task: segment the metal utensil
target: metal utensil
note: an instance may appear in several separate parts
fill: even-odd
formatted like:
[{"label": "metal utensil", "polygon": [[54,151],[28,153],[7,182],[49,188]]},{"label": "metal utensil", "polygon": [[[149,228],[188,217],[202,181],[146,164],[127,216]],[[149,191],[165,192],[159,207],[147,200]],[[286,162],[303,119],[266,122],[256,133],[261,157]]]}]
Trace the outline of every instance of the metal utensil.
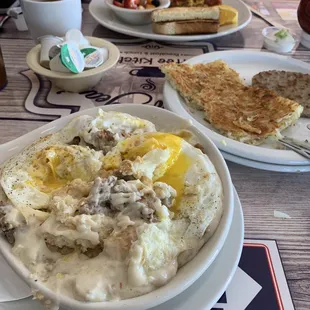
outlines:
[{"label": "metal utensil", "polygon": [[310,143],[301,141],[294,139],[286,137],[283,138],[278,140],[280,143],[292,150],[298,153],[306,158],[310,159]]},{"label": "metal utensil", "polygon": [[253,8],[249,5],[245,3],[244,3],[249,9],[252,13],[256,15],[268,23],[269,25],[274,26],[280,28],[287,28],[285,27],[279,23],[276,22],[262,14],[257,10]]}]

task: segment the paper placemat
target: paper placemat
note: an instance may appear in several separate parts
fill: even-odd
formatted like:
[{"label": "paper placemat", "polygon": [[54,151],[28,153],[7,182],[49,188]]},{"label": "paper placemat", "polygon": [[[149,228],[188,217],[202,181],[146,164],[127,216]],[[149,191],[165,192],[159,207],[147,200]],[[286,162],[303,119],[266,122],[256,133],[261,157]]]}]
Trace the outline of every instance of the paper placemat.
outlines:
[{"label": "paper placemat", "polygon": [[244,243],[243,251],[237,271],[227,290],[212,310],[295,310],[286,279],[282,264],[277,246],[276,241],[272,240],[256,240],[246,239]]}]

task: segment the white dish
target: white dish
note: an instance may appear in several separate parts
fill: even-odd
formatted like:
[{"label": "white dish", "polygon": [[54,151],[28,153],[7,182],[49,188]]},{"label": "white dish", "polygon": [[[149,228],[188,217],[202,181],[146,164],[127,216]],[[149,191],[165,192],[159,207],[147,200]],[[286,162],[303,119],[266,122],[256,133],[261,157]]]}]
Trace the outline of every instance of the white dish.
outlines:
[{"label": "white dish", "polygon": [[229,25],[220,27],[219,32],[215,34],[186,35],[177,35],[173,36],[156,34],[152,32],[152,25],[137,26],[126,24],[119,20],[102,0],[92,0],[89,6],[89,11],[96,21],[100,24],[111,30],[128,35],[152,40],[173,41],[184,41],[207,40],[219,37],[233,33],[245,27],[251,21],[251,13],[245,4],[239,0],[223,0],[224,4],[230,5],[237,9],[239,13],[238,25]]},{"label": "white dish", "polygon": [[156,8],[140,10],[138,8],[137,10],[118,7],[113,4],[113,0],[106,0],[106,3],[109,7],[115,14],[116,16],[126,23],[133,25],[144,25],[152,23],[151,15],[154,10],[159,9],[168,8],[170,5],[170,0],[160,0],[160,6],[156,7]]},{"label": "white dish", "polygon": [[282,40],[278,41],[275,39],[277,39],[274,35],[274,34],[282,29],[286,29],[285,28],[271,27],[267,27],[263,29],[262,34],[264,38],[264,45],[268,50],[273,51],[277,53],[288,53],[292,51],[296,44],[296,41],[294,37],[289,33],[290,36],[292,36],[292,39],[288,41],[286,40]]},{"label": "white dish", "polygon": [[[231,227],[229,233],[222,249],[215,260],[207,270],[197,281],[181,294],[161,305],[151,309],[152,310],[186,310],[190,309],[201,310],[205,310],[209,309],[215,304],[226,289],[233,278],[239,262],[243,246],[244,232],[244,224],[241,204],[237,193],[234,189],[234,212]],[[1,310],[43,310],[43,308],[35,301],[29,298],[20,301],[1,304]]]},{"label": "white dish", "polygon": [[232,162],[245,166],[258,169],[277,172],[297,173],[310,172],[310,165],[292,165],[294,166],[284,165],[270,164],[262,162],[256,161],[241,157],[228,153],[221,151],[222,154],[225,159]]},{"label": "white dish", "polygon": [[[216,231],[209,241],[204,245],[195,258],[180,269],[175,277],[166,285],[148,294],[134,298],[125,300],[93,303],[87,303],[74,300],[64,296],[58,296],[40,283],[29,279],[29,272],[23,265],[11,252],[11,247],[2,235],[0,238],[0,251],[11,266],[20,276],[34,288],[39,290],[48,298],[53,301],[57,300],[62,307],[76,310],[97,309],[113,310],[111,309],[141,310],[156,306],[174,297],[182,292],[198,279],[214,260],[223,246],[229,231],[231,224],[233,212],[233,189],[228,169],[222,156],[211,140],[205,136],[194,127],[187,120],[180,117],[175,114],[160,108],[144,105],[126,104],[106,106],[101,108],[105,111],[120,111],[149,120],[162,130],[169,130],[187,128],[196,134],[216,169],[221,179],[223,185],[224,195],[223,203],[224,211],[219,225]],[[24,147],[40,137],[57,131],[63,127],[70,119],[83,114],[95,116],[99,108],[92,108],[94,109],[85,110],[54,121],[23,136],[15,140],[0,146],[1,162],[21,151]]]},{"label": "white dish", "polygon": [[[253,160],[272,164],[289,165],[310,165],[310,160],[309,160],[294,152],[289,150],[281,150],[273,148],[269,145],[263,144],[259,146],[255,146],[243,143],[237,141],[226,137],[216,132],[211,125],[204,120],[203,116],[203,112],[194,110],[188,106],[177,92],[166,82],[164,86],[164,103],[167,108],[185,118],[189,118],[198,128],[211,138],[218,148],[227,153]],[[269,70],[279,70],[294,71],[304,73],[310,73],[310,65],[301,61],[286,56],[282,56],[271,53],[261,52],[256,52],[244,50],[240,51],[230,51],[214,52],[198,56],[190,59],[186,62],[190,64],[213,62],[218,59],[224,60],[229,66],[235,70],[250,84],[253,76],[259,72]],[[295,125],[283,131],[283,135],[302,140],[310,139],[310,118],[300,118]]]}]

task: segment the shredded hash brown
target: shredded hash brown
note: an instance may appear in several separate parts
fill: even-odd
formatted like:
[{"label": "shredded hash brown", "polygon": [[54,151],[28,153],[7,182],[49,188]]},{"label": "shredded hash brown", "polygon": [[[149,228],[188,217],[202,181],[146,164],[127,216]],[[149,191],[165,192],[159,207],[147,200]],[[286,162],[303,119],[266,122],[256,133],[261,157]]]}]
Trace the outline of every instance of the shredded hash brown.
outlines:
[{"label": "shredded hash brown", "polygon": [[222,134],[239,141],[251,144],[260,144],[267,138],[271,136],[278,137],[281,130],[285,129],[297,120],[301,115],[303,108],[296,102],[279,96],[274,92],[267,89],[245,86],[243,81],[237,72],[232,69],[223,61],[218,60],[211,63],[191,65],[185,64],[175,64],[173,63],[162,66],[161,70],[165,73],[168,80],[173,87],[179,92],[186,102],[205,112],[205,119],[216,129]]}]

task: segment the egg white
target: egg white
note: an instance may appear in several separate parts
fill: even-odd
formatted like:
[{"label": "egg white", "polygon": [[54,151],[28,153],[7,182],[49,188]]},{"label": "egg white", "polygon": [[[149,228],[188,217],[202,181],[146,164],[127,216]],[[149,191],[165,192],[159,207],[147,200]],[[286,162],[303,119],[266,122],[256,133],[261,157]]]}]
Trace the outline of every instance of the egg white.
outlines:
[{"label": "egg white", "polygon": [[[101,161],[102,153],[79,146],[71,146],[63,144],[55,145],[54,140],[55,136],[49,136],[34,143],[22,151],[21,153],[7,161],[3,166],[0,180],[2,187],[10,201],[17,207],[30,207],[36,209],[47,207],[52,191],[67,184],[74,179],[78,178],[89,181],[93,179],[101,167],[102,163]],[[54,164],[53,158],[58,159]]]},{"label": "egg white", "polygon": [[[118,144],[112,152],[104,158],[111,164],[115,158],[114,169],[122,159],[127,158],[134,160],[135,176],[145,176],[152,180],[166,183],[174,188],[177,193],[175,203],[170,209],[174,214],[173,218],[161,217],[162,222],[149,224],[140,231],[135,247],[140,248],[143,254],[139,259],[135,259],[131,266],[136,269],[135,276],[140,270],[141,279],[152,275],[152,271],[160,268],[177,259],[182,252],[180,262],[181,266],[188,261],[197,253],[200,248],[213,233],[222,215],[222,205],[223,191],[220,179],[208,156],[181,138],[172,134],[156,132],[132,137]],[[212,223],[216,223],[210,229]]]},{"label": "egg white", "polygon": [[[18,207],[25,206],[37,209],[44,208],[48,203],[50,194],[45,192],[40,189],[29,173],[35,164],[36,158],[44,149],[55,146],[61,154],[55,154],[61,159],[62,154],[73,154],[73,159],[67,170],[70,169],[73,179],[77,178],[86,179],[75,171],[84,167],[84,170],[89,172],[89,177],[93,178],[101,166],[101,153],[95,151],[83,146],[67,146],[72,142],[75,137],[81,137],[86,143],[93,144],[92,134],[98,131],[105,129],[119,135],[120,140],[131,135],[146,132],[156,131],[155,126],[150,122],[127,114],[116,112],[103,112],[100,108],[96,117],[85,115],[77,117],[72,120],[60,131],[42,138],[32,144],[26,148],[19,154],[6,162],[3,167],[0,179],[1,184],[7,196]],[[83,154],[78,159],[76,153],[78,147]],[[58,175],[60,179],[64,179],[64,176]],[[122,132],[126,136],[121,136]],[[67,183],[65,179],[63,185]]]},{"label": "egg white", "polygon": [[118,141],[124,140],[125,139],[132,135],[141,134],[148,132],[152,132],[156,131],[155,125],[149,121],[132,116],[128,114],[113,111],[105,112],[99,108],[97,117],[92,120],[88,125],[84,127],[79,131],[79,135],[83,138],[86,143],[93,144],[93,134],[99,131],[103,130],[107,130],[112,133]]}]

